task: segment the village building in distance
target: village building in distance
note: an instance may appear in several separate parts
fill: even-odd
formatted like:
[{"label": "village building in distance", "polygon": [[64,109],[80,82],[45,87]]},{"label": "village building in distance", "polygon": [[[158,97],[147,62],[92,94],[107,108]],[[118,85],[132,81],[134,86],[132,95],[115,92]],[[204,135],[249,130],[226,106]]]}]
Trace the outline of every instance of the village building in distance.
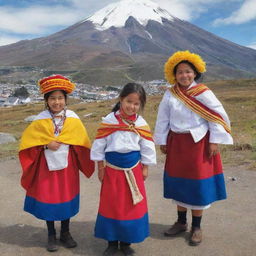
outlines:
[{"label": "village building in distance", "polygon": [[[0,82],[0,107],[7,107],[24,104],[34,103],[38,102],[43,101],[43,97],[40,93],[38,86],[35,84],[13,84],[9,83],[1,84]],[[118,97],[119,93],[123,86],[98,86],[80,83],[76,83],[76,88],[74,92],[70,96],[81,100],[85,102],[100,101],[113,99]],[[138,82],[142,84],[148,95],[152,95],[161,94],[167,86],[166,82],[162,80],[155,80],[147,82]],[[23,97],[14,97],[13,95],[15,90],[21,87],[25,87],[29,94],[29,96],[25,98]]]}]

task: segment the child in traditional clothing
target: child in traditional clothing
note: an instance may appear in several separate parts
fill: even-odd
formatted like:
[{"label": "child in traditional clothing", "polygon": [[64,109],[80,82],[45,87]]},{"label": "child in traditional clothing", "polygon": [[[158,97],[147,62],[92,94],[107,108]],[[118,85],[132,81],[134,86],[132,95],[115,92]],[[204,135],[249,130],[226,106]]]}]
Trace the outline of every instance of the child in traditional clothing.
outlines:
[{"label": "child in traditional clothing", "polygon": [[54,75],[38,81],[41,91],[44,95],[46,110],[40,113],[30,125],[25,130],[22,136],[19,152],[19,156],[23,171],[21,183],[26,192],[24,210],[38,218],[46,221],[48,229],[48,239],[47,250],[52,252],[58,250],[54,221],[61,221],[61,227],[60,240],[68,248],[72,248],[77,246],[69,231],[69,226],[70,218],[78,213],[79,209],[79,169],[89,178],[92,174],[94,170],[94,162],[90,160],[90,141],[85,128],[78,116],[72,111],[66,109],[67,94],[72,92],[76,86],[68,79],[60,75]]},{"label": "child in traditional clothing", "polygon": [[108,246],[102,255],[114,255],[118,250],[119,242],[120,244],[120,250],[126,255],[134,255],[134,251],[130,246],[131,243],[138,243],[143,241],[149,234],[149,228],[147,204],[144,182],[148,175],[148,165],[156,164],[156,157],[155,148],[149,126],[143,118],[137,114],[139,110],[142,110],[146,102],[146,95],[142,86],[135,83],[128,83],[124,87],[120,94],[119,101],[113,109],[111,113],[104,118],[98,131],[91,150],[91,159],[97,161],[98,165],[98,175],[99,179],[102,183],[99,208],[95,229],[95,236],[104,239],[108,241]]},{"label": "child in traditional clothing", "polygon": [[202,240],[202,231],[200,226],[203,210],[209,208],[212,202],[226,198],[226,193],[221,160],[218,150],[218,144],[232,144],[233,142],[230,132],[230,121],[222,105],[210,89],[203,84],[197,84],[197,80],[206,69],[205,63],[199,55],[191,53],[188,51],[180,51],[173,54],[168,60],[165,65],[165,75],[168,82],[173,85],[166,91],[160,104],[155,129],[154,137],[156,144],[160,145],[160,150],[166,155],[166,159],[164,175],[164,197],[172,199],[177,206],[178,218],[174,225],[164,233],[167,236],[174,236],[187,230],[187,221],[186,217],[187,209],[191,209],[192,213],[192,224],[190,240],[190,245],[198,245]]}]

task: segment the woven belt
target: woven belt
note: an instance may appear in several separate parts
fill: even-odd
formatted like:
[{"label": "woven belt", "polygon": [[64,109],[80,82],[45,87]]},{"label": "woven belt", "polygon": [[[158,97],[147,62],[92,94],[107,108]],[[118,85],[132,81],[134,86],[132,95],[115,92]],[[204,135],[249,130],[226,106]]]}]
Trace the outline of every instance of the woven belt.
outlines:
[{"label": "woven belt", "polygon": [[107,162],[106,165],[107,166],[114,169],[124,171],[126,179],[130,189],[132,197],[133,203],[135,205],[143,200],[143,197],[139,190],[137,183],[132,170],[134,168],[138,165],[139,162],[138,162],[133,166],[129,168],[122,168],[111,164]]}]

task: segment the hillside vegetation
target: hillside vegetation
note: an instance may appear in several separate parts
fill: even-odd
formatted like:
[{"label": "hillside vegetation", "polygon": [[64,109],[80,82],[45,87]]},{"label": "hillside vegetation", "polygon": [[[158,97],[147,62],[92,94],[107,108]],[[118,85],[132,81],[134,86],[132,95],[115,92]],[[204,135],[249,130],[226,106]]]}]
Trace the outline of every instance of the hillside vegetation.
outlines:
[{"label": "hillside vegetation", "polygon": [[[231,146],[221,146],[221,150],[224,164],[235,165],[241,164],[248,165],[250,169],[256,170],[256,79],[241,80],[219,81],[207,83],[223,104],[231,120],[233,138],[235,143]],[[12,133],[19,141],[23,130],[29,124],[23,120],[28,116],[37,114],[44,109],[44,103],[37,103],[39,104],[15,106],[10,108],[0,108],[0,113],[1,121],[0,132]],[[79,115],[86,127],[92,142],[95,136],[97,127],[101,120],[101,117],[109,113],[115,101],[109,101],[89,103],[81,103],[69,98],[69,109],[73,110]],[[150,125],[153,131],[159,103],[163,95],[157,96],[148,96],[147,103],[143,115]],[[0,151],[0,159],[4,159],[17,156],[18,141],[17,143],[2,144]],[[159,159],[163,159],[163,156],[158,152]]]}]

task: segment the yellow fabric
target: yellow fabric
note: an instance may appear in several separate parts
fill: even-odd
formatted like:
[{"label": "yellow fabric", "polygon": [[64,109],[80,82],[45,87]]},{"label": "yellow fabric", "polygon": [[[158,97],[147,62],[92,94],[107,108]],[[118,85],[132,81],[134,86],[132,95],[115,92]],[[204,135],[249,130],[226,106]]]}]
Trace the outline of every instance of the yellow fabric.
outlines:
[{"label": "yellow fabric", "polygon": [[194,86],[187,90],[186,89],[186,94],[190,96],[196,96],[210,89],[205,85],[203,84],[199,84],[195,86]]},{"label": "yellow fabric", "polygon": [[61,133],[56,138],[54,135],[54,126],[51,118],[46,119],[42,119],[33,121],[25,130],[22,135],[20,144],[19,151],[36,146],[43,145],[47,145],[50,141],[56,140],[60,142],[65,144],[82,146],[88,148],[92,147],[86,130],[80,119],[71,117],[67,117],[64,123]]}]

